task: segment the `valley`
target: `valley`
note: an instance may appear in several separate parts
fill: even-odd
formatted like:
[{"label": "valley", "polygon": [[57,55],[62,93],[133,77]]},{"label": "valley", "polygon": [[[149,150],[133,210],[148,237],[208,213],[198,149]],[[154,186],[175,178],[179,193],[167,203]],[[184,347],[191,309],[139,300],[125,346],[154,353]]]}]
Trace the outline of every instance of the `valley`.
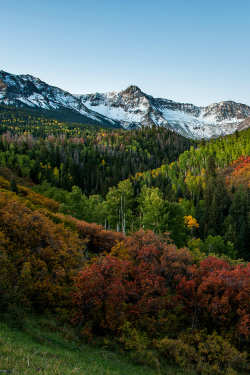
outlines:
[{"label": "valley", "polygon": [[[208,140],[198,140],[185,137],[165,126],[147,125],[124,129],[117,118],[111,120],[122,126],[115,128],[100,122],[74,123],[14,102],[0,105],[0,268],[0,293],[1,340],[11,337],[7,344],[1,346],[4,370],[19,373],[33,373],[34,369],[47,371],[56,366],[58,373],[90,373],[89,357],[94,355],[97,374],[102,365],[111,373],[136,373],[182,374],[184,370],[191,374],[248,374],[250,367],[248,342],[250,334],[249,322],[250,308],[248,298],[250,283],[249,271],[250,251],[250,129],[239,131],[238,126],[233,133]],[[240,123],[244,116],[247,124],[248,107],[221,105],[220,121],[229,121],[229,115]],[[39,359],[33,349],[28,366],[20,360],[20,337],[25,337],[26,342],[21,350],[25,353],[35,346],[45,354]],[[94,97],[88,96],[79,98],[89,111],[90,102],[100,109],[102,100],[111,100],[109,95]],[[131,87],[126,94],[146,104],[144,94],[138,95],[138,88]],[[201,109],[186,106],[184,110],[196,118],[201,118]],[[67,358],[70,348],[65,330],[73,337],[75,354]],[[164,101],[164,105],[173,106],[183,113],[183,107]],[[81,365],[79,358],[82,350],[88,351]],[[205,112],[213,116],[216,109],[212,107]],[[41,328],[27,328],[32,321]],[[107,365],[99,360],[102,355],[107,357]],[[110,355],[117,363],[113,370]],[[16,354],[16,365],[9,358]],[[110,119],[106,111],[98,114]],[[47,327],[53,331],[55,335],[47,333]],[[123,370],[120,357],[126,362]],[[51,348],[57,351],[52,358]],[[119,107],[124,99],[121,94]]]}]

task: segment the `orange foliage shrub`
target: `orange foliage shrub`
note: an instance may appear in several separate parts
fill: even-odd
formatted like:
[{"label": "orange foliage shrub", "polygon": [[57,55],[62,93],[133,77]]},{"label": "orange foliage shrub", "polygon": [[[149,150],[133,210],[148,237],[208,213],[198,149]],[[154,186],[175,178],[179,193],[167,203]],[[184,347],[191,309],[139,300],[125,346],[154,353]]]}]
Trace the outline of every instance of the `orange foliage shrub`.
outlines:
[{"label": "orange foliage shrub", "polygon": [[0,188],[4,189],[8,189],[10,188],[10,184],[9,181],[8,181],[1,176],[0,177]]},{"label": "orange foliage shrub", "polygon": [[31,189],[21,186],[18,185],[18,190],[20,195],[27,198],[28,201],[37,206],[40,206],[45,207],[52,211],[53,212],[58,212],[60,205],[60,203],[56,202],[53,200],[45,197],[39,194],[32,191]]},{"label": "orange foliage shrub", "polygon": [[250,174],[250,156],[244,156],[246,157],[241,156],[239,159],[235,160],[232,164],[234,167],[235,165],[234,170],[231,174],[231,175],[226,177],[226,181],[227,185],[233,185],[237,186],[237,185],[241,184],[244,186],[249,186]]},{"label": "orange foliage shrub", "polygon": [[93,223],[89,223],[75,219],[75,218],[68,216],[72,221],[75,225],[76,229],[79,234],[80,238],[84,239],[88,238],[88,242],[87,246],[89,251],[92,253],[97,254],[105,252],[106,253],[110,253],[112,248],[119,242],[123,241],[127,238],[124,234],[113,231],[105,230],[102,226]]},{"label": "orange foliage shrub", "polygon": [[7,280],[9,293],[18,292],[19,300],[25,300],[37,309],[42,310],[49,308],[60,308],[68,306],[69,302],[69,293],[72,289],[73,279],[77,271],[83,265],[85,245],[83,241],[79,239],[78,235],[70,230],[65,228],[63,224],[56,224],[46,217],[37,211],[31,211],[15,197],[10,193],[0,193],[0,241],[1,249],[0,266],[1,270],[0,289],[3,295]]},{"label": "orange foliage shrub", "polygon": [[[58,212],[60,205],[60,203],[56,202],[53,200],[45,197],[39,194],[34,192],[29,188],[19,185],[18,186],[18,192],[20,196],[24,197],[30,202],[34,205],[48,208],[50,210],[53,212]],[[10,189],[10,182],[4,178],[5,177],[0,176],[0,188],[8,190]]]}]

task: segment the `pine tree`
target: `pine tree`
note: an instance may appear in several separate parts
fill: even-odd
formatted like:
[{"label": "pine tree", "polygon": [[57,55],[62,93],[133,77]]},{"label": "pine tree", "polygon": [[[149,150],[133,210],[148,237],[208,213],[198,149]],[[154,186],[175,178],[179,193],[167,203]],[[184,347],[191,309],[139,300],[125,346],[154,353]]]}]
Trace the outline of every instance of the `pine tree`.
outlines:
[{"label": "pine tree", "polygon": [[207,180],[210,177],[216,177],[216,171],[215,156],[211,154],[208,157],[207,163],[206,176]]},{"label": "pine tree", "polygon": [[222,226],[224,219],[222,218],[228,216],[228,212],[230,203],[230,199],[226,188],[223,179],[219,176],[215,177],[210,177],[204,192],[204,207],[205,229],[205,236],[210,235],[215,236],[220,234],[223,228]]},{"label": "pine tree", "polygon": [[224,229],[223,232],[224,233],[223,238],[225,242],[227,242],[229,241],[235,244],[236,242],[236,223],[231,215],[228,215],[225,220],[223,224]]},{"label": "pine tree", "polygon": [[15,193],[18,194],[18,188],[14,179],[11,179],[10,184],[10,190]]},{"label": "pine tree", "polygon": [[176,192],[176,197],[177,203],[181,197],[182,198],[183,198],[183,194],[182,189],[180,185],[179,184]]}]

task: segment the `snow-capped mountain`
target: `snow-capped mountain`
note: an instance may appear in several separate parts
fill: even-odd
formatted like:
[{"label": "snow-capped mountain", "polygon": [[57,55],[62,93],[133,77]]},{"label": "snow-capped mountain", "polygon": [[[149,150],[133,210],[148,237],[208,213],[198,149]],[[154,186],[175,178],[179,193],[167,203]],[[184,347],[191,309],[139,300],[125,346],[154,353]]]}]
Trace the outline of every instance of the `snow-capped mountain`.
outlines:
[{"label": "snow-capped mountain", "polygon": [[159,125],[164,126],[186,137],[197,139],[215,137],[233,133],[236,129],[241,130],[242,128],[241,124],[250,114],[250,107],[246,105],[237,103],[230,101],[216,103],[206,107],[198,107],[191,104],[184,104],[165,99],[155,98],[142,92],[137,86],[130,86],[125,90],[114,92],[101,94],[97,93],[94,94],[81,96],[81,101],[88,108],[121,123],[124,128],[145,126]]},{"label": "snow-capped mountain", "polygon": [[0,103],[2,104],[20,107],[30,107],[34,109],[52,110],[56,113],[62,109],[66,109],[73,114],[81,116],[83,122],[92,123],[114,127],[117,127],[114,121],[88,109],[80,100],[76,95],[73,95],[68,92],[56,87],[47,84],[39,79],[29,75],[15,75],[0,70]]},{"label": "snow-capped mountain", "polygon": [[59,111],[65,109],[81,117],[84,122],[88,122],[116,127],[120,125],[126,129],[155,125],[158,126],[164,126],[186,137],[197,139],[205,138],[205,139],[233,133],[236,129],[241,130],[250,126],[250,107],[246,105],[228,101],[212,104],[206,107],[198,107],[192,104],[184,104],[175,102],[167,99],[155,98],[142,92],[137,86],[129,86],[127,89],[109,93],[98,93],[86,95],[73,95],[61,89],[47,84],[39,79],[29,75],[16,75],[0,71],[0,103],[8,105],[31,107],[34,109],[41,108],[45,110]]}]

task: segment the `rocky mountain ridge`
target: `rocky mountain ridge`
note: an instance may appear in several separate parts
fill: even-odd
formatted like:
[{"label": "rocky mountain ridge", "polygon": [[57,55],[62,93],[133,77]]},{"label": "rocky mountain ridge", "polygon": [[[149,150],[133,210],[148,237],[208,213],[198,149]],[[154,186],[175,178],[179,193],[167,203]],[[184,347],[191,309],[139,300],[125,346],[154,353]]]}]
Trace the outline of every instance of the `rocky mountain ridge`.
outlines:
[{"label": "rocky mountain ridge", "polygon": [[179,103],[167,99],[155,98],[142,92],[137,86],[131,86],[124,90],[102,94],[97,93],[89,95],[84,95],[80,97],[82,102],[88,108],[121,123],[124,128],[129,128],[133,126],[151,126],[154,124],[167,127],[186,137],[197,139],[215,137],[233,133],[236,129],[241,130],[241,123],[247,119],[250,115],[250,107],[244,104],[241,104],[230,101],[212,104],[206,107],[198,107],[192,104]]},{"label": "rocky mountain ridge", "polygon": [[121,126],[126,129],[135,128],[145,126],[163,126],[176,132],[186,137],[197,139],[217,137],[221,135],[232,134],[236,129],[241,130],[250,126],[250,107],[244,104],[236,103],[232,101],[226,101],[212,104],[206,107],[199,107],[192,104],[179,103],[171,100],[160,98],[156,98],[144,93],[136,86],[131,85],[127,89],[108,93],[97,93],[85,95],[73,95],[61,89],[47,84],[39,79],[29,75],[16,75],[0,71],[0,103],[8,105],[21,106],[57,111],[62,109],[66,109],[81,116],[85,122],[93,121],[97,124],[115,127]]},{"label": "rocky mountain ridge", "polygon": [[78,118],[82,118],[82,121],[87,123],[90,122],[99,125],[103,125],[113,127],[121,127],[113,121],[88,109],[84,104],[82,104],[78,97],[57,87],[51,86],[37,78],[30,75],[15,75],[0,70],[0,104],[10,105],[18,107],[30,107],[34,109],[40,109],[53,111],[56,113],[63,109],[67,110],[73,114],[80,115]]}]

